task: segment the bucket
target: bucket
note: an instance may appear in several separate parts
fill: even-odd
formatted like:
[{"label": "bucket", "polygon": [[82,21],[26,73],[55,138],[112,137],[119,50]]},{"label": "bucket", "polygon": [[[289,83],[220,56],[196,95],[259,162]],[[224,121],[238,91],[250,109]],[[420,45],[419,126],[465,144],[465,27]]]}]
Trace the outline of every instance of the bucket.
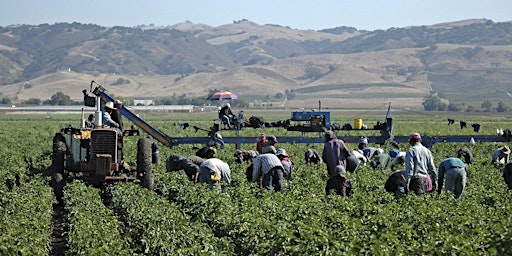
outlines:
[{"label": "bucket", "polygon": [[354,122],[354,129],[362,129],[363,123],[362,119],[355,119]]}]

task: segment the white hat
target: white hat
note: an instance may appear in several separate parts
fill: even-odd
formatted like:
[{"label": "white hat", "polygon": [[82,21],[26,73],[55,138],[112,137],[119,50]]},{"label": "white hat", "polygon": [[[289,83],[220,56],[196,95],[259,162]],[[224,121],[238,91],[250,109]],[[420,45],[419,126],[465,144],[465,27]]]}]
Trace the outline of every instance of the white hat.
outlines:
[{"label": "white hat", "polygon": [[226,103],[226,105],[229,109],[230,107],[230,103]]},{"label": "white hat", "polygon": [[288,155],[285,149],[281,148],[280,148],[276,151],[276,154],[277,156],[281,155],[287,157],[288,157]]},{"label": "white hat", "polygon": [[114,107],[114,103],[110,101],[105,104],[105,108],[108,108],[113,110],[117,109]]}]

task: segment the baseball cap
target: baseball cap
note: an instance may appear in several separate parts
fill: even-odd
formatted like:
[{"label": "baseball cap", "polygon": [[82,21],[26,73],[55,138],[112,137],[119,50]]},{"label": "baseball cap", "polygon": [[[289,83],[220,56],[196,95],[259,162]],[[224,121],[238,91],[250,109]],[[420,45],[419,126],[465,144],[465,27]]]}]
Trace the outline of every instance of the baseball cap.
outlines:
[{"label": "baseball cap", "polygon": [[410,133],[409,139],[421,139],[421,135],[418,133],[412,133],[411,135]]},{"label": "baseball cap", "polygon": [[268,141],[272,141],[276,143],[278,142],[277,138],[274,136],[270,136],[266,139],[268,139]]}]

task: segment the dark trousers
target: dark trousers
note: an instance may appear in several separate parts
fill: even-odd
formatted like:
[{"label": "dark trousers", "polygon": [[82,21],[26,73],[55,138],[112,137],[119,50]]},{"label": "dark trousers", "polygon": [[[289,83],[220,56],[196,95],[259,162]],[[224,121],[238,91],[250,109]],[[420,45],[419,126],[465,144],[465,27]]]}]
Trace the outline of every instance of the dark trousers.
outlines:
[{"label": "dark trousers", "polygon": [[271,194],[273,190],[278,191],[282,190],[283,176],[283,172],[281,168],[277,167],[275,167],[263,176],[262,185]]}]

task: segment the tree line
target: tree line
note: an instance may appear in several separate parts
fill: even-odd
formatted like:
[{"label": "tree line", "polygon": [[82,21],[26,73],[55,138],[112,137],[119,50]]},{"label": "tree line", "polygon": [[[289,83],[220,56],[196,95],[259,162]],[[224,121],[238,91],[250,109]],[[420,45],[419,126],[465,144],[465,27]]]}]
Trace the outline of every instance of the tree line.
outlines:
[{"label": "tree line", "polygon": [[507,112],[511,110],[507,104],[500,100],[495,106],[490,100],[487,99],[482,102],[480,110],[470,105],[467,106],[463,103],[447,103],[439,96],[435,92],[423,98],[422,104],[424,108],[424,110],[429,111],[442,111],[465,112],[476,112],[480,111],[485,112],[497,112],[501,113],[503,112]]}]

